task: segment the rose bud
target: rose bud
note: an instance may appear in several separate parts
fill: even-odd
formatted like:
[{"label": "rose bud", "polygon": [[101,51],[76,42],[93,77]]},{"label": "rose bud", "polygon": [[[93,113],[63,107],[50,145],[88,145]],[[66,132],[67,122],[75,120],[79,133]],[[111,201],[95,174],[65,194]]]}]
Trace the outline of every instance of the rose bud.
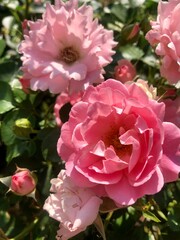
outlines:
[{"label": "rose bud", "polygon": [[29,195],[30,194],[35,190],[36,186],[36,178],[34,174],[27,169],[25,168],[17,168],[17,169],[14,175],[11,177],[10,190],[17,195],[21,195],[21,196],[25,195]]},{"label": "rose bud", "polygon": [[32,125],[31,127],[31,123],[28,119],[24,118],[20,118],[22,119],[17,119],[15,122],[13,129],[13,130],[17,137],[22,138],[29,138],[30,134],[31,133],[33,132]]},{"label": "rose bud", "polygon": [[135,78],[136,74],[136,70],[134,66],[133,66],[131,62],[125,59],[122,59],[118,61],[118,65],[115,67],[114,71],[115,71],[114,75],[115,79],[121,81],[123,83],[128,82],[126,81],[131,81]]},{"label": "rose bud", "polygon": [[134,24],[126,25],[122,30],[122,37],[125,42],[136,42],[139,36],[140,27],[138,23],[136,23]]}]

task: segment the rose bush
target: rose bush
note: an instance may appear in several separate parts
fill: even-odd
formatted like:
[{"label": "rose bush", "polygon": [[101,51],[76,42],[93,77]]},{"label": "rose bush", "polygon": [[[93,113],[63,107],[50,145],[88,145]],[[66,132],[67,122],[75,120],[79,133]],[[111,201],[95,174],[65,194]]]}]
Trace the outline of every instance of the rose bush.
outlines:
[{"label": "rose bush", "polygon": [[[78,240],[82,239],[105,240],[127,239],[134,240],[159,240],[180,239],[180,183],[178,176],[180,169],[179,143],[180,111],[180,92],[178,80],[179,50],[179,27],[180,1],[134,0],[91,0],[41,0],[19,0],[11,1],[5,0],[0,2],[0,152],[0,239],[18,240],[42,240],[67,239]],[[158,2],[159,4],[159,15],[150,32],[149,19],[156,19]],[[146,39],[146,34],[152,38],[152,47]],[[123,65],[120,59],[126,59]],[[133,65],[136,72],[130,70]]]},{"label": "rose bush", "polygon": [[73,183],[70,178],[66,176],[65,170],[61,170],[57,178],[51,179],[51,187],[50,191],[52,192],[46,201],[44,205],[44,209],[48,211],[50,216],[60,222],[60,229],[57,233],[57,239],[61,239],[64,240],[68,239],[82,231],[84,231],[88,225],[92,224],[95,220],[98,214],[100,204],[102,203],[102,200],[95,195],[90,189],[80,188]]},{"label": "rose bush", "polygon": [[158,10],[158,15],[156,21],[151,21],[152,30],[147,33],[146,38],[150,43],[151,45],[155,46],[155,50],[156,54],[162,57],[162,64],[160,70],[162,75],[171,83],[177,83],[180,79],[180,51],[179,44],[180,34],[179,30],[180,24],[179,20],[180,2],[177,0],[170,0],[168,1],[159,1]]},{"label": "rose bush", "polygon": [[[71,110],[69,121],[62,126],[61,135],[57,145],[58,152],[61,157],[66,163],[66,169],[67,175],[71,177],[76,184],[82,187],[91,187],[100,196],[106,196],[112,199],[119,206],[132,204],[139,198],[147,194],[154,194],[161,190],[165,182],[176,181],[180,170],[179,150],[180,136],[180,129],[170,122],[163,122],[165,110],[165,105],[149,98],[143,90],[134,83],[125,85],[117,81],[110,79],[101,84],[96,87],[89,87],[82,98],[82,100],[74,105]],[[169,149],[169,143],[173,145]]]}]

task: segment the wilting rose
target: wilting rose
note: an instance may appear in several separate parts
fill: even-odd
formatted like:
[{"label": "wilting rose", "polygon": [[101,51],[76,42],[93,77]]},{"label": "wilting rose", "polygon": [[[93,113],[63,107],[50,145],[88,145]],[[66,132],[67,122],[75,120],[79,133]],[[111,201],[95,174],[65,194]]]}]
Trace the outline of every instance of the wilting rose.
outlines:
[{"label": "wilting rose", "polygon": [[110,79],[101,84],[96,87],[89,87],[83,96],[81,101],[73,105],[70,114],[69,120],[62,126],[61,135],[57,145],[58,152],[61,157],[66,163],[66,174],[71,177],[76,184],[83,187],[91,187],[99,196],[108,197],[116,202],[117,206],[128,205],[132,204],[139,198],[147,194],[151,195],[160,191],[165,183],[177,180],[180,169],[180,154],[179,150],[180,136],[180,129],[172,123],[164,122],[165,104],[148,97],[144,90],[135,83],[129,84],[123,84],[118,81]]},{"label": "wilting rose", "polygon": [[152,29],[147,33],[146,38],[150,43],[152,45],[156,47],[155,53],[162,57],[162,64],[160,69],[162,76],[166,78],[170,83],[177,83],[180,79],[180,46],[179,48],[180,43],[179,38],[180,40],[180,30],[179,32],[180,24],[179,18],[180,8],[180,2],[176,0],[170,0],[168,1],[159,1],[158,9],[158,13],[157,20],[151,22]]},{"label": "wilting rose", "polygon": [[114,71],[115,71],[114,75],[115,79],[116,79],[122,82],[123,83],[124,83],[128,81],[132,81],[136,75],[136,70],[134,66],[133,66],[131,62],[125,59],[122,59],[118,61],[118,65],[115,67]]},{"label": "wilting rose", "polygon": [[75,185],[71,179],[66,175],[65,170],[61,170],[57,178],[51,180],[51,187],[50,191],[52,192],[45,202],[44,209],[47,210],[50,216],[60,222],[60,229],[57,233],[57,239],[66,240],[79,233],[80,232],[85,230],[87,226],[92,224],[95,220],[98,214],[99,208],[102,200],[93,193],[90,189],[80,188]]}]

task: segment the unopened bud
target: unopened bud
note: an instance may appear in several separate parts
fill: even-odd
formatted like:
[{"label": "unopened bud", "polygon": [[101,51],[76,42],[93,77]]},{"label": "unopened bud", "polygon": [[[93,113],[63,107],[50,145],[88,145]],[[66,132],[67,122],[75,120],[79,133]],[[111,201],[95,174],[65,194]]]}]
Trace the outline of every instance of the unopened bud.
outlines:
[{"label": "unopened bud", "polygon": [[35,197],[35,193],[36,189],[37,178],[34,173],[29,170],[26,168],[21,168],[17,167],[17,169],[15,173],[11,176],[3,177],[5,178],[0,178],[0,182],[1,182],[9,188],[8,192],[11,191],[15,194],[20,196],[24,196],[25,195],[31,197],[33,197],[36,201]]},{"label": "unopened bud", "polygon": [[137,23],[135,24],[126,25],[122,30],[122,36],[124,40],[133,42],[137,40],[140,29],[139,24]]},{"label": "unopened bud", "polygon": [[30,172],[28,169],[24,168],[17,168],[16,172],[15,173],[11,178],[10,190],[14,193],[18,195],[24,196],[22,195],[28,195],[32,193],[35,189],[36,188],[36,184],[37,180],[34,174],[35,173]]},{"label": "unopened bud", "polygon": [[13,130],[17,137],[24,138],[29,138],[30,133],[32,133],[32,128],[31,124],[29,120],[25,118],[21,118],[21,119],[16,120],[15,123]]},{"label": "unopened bud", "polygon": [[126,81],[131,81],[135,78],[136,74],[136,70],[134,66],[133,66],[131,62],[125,59],[122,59],[118,61],[118,65],[115,67],[114,71],[115,71],[114,75],[115,79],[116,79],[122,82],[123,83],[128,82]]}]

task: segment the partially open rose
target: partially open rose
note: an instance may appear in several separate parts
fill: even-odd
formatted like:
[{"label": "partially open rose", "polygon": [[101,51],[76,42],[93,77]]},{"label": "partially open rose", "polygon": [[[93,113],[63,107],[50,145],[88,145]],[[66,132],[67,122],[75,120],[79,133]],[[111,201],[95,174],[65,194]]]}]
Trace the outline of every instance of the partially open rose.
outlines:
[{"label": "partially open rose", "polygon": [[80,188],[75,185],[70,178],[66,176],[65,170],[61,170],[57,178],[52,179],[51,182],[52,185],[50,189],[52,193],[50,195],[47,199],[44,205],[44,209],[48,211],[50,216],[60,222],[60,228],[57,234],[57,239],[66,240],[82,231],[84,231],[88,225],[92,224],[95,220],[99,211],[99,207],[102,202],[102,200],[93,193],[90,189]]},{"label": "partially open rose", "polygon": [[156,21],[151,21],[152,29],[147,33],[146,37],[150,44],[156,47],[155,53],[162,57],[162,64],[160,69],[162,76],[166,78],[171,83],[177,83],[180,79],[180,47],[179,49],[180,41],[180,30],[179,32],[180,24],[179,18],[180,8],[180,2],[176,0],[171,0],[167,1],[159,1],[158,8],[158,16]]}]

